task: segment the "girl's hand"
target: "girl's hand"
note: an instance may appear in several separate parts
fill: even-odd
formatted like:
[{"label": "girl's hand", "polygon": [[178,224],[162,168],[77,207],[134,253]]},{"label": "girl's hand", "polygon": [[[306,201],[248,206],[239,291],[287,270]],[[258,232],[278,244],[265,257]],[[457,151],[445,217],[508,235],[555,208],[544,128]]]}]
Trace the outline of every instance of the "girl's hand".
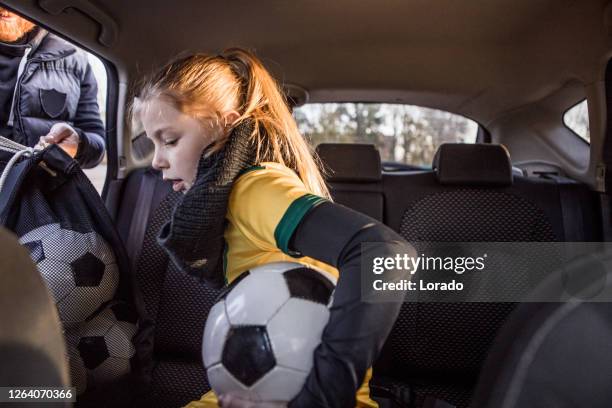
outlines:
[{"label": "girl's hand", "polygon": [[243,399],[237,396],[230,394],[224,394],[218,396],[219,406],[223,408],[286,408],[287,404],[283,402],[260,402]]}]

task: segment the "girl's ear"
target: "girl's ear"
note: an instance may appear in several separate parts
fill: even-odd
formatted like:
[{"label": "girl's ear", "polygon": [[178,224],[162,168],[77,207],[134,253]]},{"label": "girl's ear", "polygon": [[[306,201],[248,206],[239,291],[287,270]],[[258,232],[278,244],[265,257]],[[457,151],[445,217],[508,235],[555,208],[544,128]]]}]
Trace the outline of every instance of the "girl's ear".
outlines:
[{"label": "girl's ear", "polygon": [[228,128],[233,126],[236,121],[240,116],[240,114],[233,110],[228,112],[223,115],[223,120],[224,128]]}]

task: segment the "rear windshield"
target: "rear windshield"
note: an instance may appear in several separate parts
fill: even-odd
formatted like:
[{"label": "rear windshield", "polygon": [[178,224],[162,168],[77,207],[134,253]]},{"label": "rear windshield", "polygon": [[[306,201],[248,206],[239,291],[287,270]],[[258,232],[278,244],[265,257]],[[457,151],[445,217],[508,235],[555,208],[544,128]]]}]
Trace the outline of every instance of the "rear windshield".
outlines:
[{"label": "rear windshield", "polygon": [[394,104],[345,103],[316,103],[295,108],[294,115],[300,130],[315,146],[321,143],[368,143],[375,144],[380,152],[382,161],[388,163],[398,163],[430,168],[433,157],[438,146],[445,142],[475,143],[478,129],[477,123],[462,116],[439,110],[410,105]]}]

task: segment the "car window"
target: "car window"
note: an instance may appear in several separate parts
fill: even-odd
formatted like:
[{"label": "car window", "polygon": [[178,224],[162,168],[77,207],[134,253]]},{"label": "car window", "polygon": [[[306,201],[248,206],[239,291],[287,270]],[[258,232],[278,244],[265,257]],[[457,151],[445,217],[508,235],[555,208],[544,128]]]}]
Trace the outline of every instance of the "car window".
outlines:
[{"label": "car window", "polygon": [[585,99],[566,111],[563,117],[564,124],[575,133],[587,142],[590,142],[589,120],[588,115],[588,104],[586,99]]},{"label": "car window", "polygon": [[430,167],[435,152],[439,145],[445,142],[475,143],[478,129],[477,123],[462,116],[439,110],[410,105],[396,104],[350,103],[312,103],[294,109],[294,114],[300,130],[315,145],[322,143],[374,143],[380,152],[382,161],[426,167]]},{"label": "car window", "polygon": [[[88,60],[97,82],[98,88],[98,104],[101,118],[106,128],[106,110],[107,88],[107,74],[103,62],[93,54],[87,52]],[[97,166],[93,168],[83,170],[86,175],[90,180],[98,192],[101,193],[103,188],[107,170],[107,159],[106,153],[101,163]]]}]

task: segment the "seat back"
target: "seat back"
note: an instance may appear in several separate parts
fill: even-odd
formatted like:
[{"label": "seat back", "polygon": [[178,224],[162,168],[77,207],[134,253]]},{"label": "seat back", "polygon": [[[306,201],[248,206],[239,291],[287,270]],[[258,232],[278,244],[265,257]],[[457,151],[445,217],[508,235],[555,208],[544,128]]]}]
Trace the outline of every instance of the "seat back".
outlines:
[{"label": "seat back", "polygon": [[4,387],[14,387],[19,388],[31,386],[66,387],[70,384],[66,354],[66,349],[58,314],[53,300],[45,282],[32,261],[27,250],[17,242],[17,237],[4,228],[0,228],[0,358],[2,365],[0,372],[0,383]]},{"label": "seat back", "polygon": [[[564,239],[565,234],[559,184],[551,180],[536,180],[513,176],[509,157],[503,146],[487,145],[448,145],[441,146],[434,161],[433,171],[414,174],[385,174],[382,179],[385,198],[385,223],[399,232],[408,241],[418,246],[418,242],[434,242],[559,241]],[[401,382],[419,397],[439,399],[460,407],[468,406],[479,373],[490,346],[499,329],[516,303],[407,303],[403,306],[375,369],[375,376]],[[525,282],[515,281],[509,285],[521,285]]]},{"label": "seat back", "polygon": [[[483,368],[473,401],[472,407],[492,407],[515,408],[528,406],[538,408],[553,407],[566,408],[582,406],[597,408],[609,407],[612,396],[612,388],[610,384],[612,377],[612,302],[589,302],[587,297],[563,303],[526,303],[521,305],[511,314],[496,338]],[[585,268],[574,272],[605,271],[604,279],[597,280],[595,292],[608,298],[612,292],[612,274],[610,270],[611,254],[590,255]],[[567,271],[560,270],[533,292],[544,292],[564,285]]]},{"label": "seat back", "polygon": [[151,169],[143,169],[131,173],[126,183],[126,193],[130,191],[131,197],[126,194],[119,215],[119,225],[123,226],[121,232],[126,242],[130,241],[129,233],[132,222],[142,222],[133,213],[135,208],[142,208],[138,203],[138,191],[142,192],[141,183],[149,176],[149,185],[143,189],[153,189],[152,199],[148,203],[150,207],[142,244],[135,263],[136,280],[141,290],[147,313],[152,320],[150,356],[152,363],[150,390],[142,404],[149,406],[182,406],[193,400],[197,400],[210,389],[202,362],[202,336],[205,322],[209,311],[218,295],[219,291],[210,288],[178,270],[168,258],[165,252],[157,243],[157,236],[162,225],[170,219],[173,207],[180,197],[180,193],[173,192],[169,182],[164,182],[159,174]]},{"label": "seat back", "polygon": [[[467,148],[452,149],[452,161],[471,161],[468,174],[448,176],[448,150],[440,151],[432,171],[381,173],[380,158],[375,148],[367,145],[322,145],[317,149],[323,161],[330,168],[329,185],[336,201],[379,220],[398,231],[409,241],[562,241],[567,235],[562,197],[574,197],[582,221],[571,228],[584,228],[578,236],[595,240],[596,207],[588,188],[575,184],[568,187],[556,181],[513,177],[507,154],[499,147],[473,153]],[[142,292],[148,314],[152,317],[150,354],[153,364],[147,404],[158,406],[180,406],[198,398],[209,389],[201,359],[201,339],[205,320],[218,292],[210,289],[175,269],[155,240],[160,228],[170,217],[173,206],[180,197],[157,173],[149,169],[132,172],[125,183],[125,192],[118,218],[121,235],[129,245],[134,224],[140,222],[135,212],[143,207],[137,202],[144,197],[152,197],[144,203],[148,206],[144,236],[135,254],[136,278]],[[375,378],[390,378],[401,386],[411,386],[416,395],[431,396],[450,402],[457,406],[467,406],[490,345],[515,304],[475,303],[405,303],[375,369]],[[474,169],[473,162],[490,163],[489,154],[498,167],[493,172],[498,176],[491,178],[491,170]],[[147,187],[142,184],[145,179],[154,181]],[[488,178],[484,180],[478,176],[485,173]],[[452,172],[462,172],[459,165]]]}]

